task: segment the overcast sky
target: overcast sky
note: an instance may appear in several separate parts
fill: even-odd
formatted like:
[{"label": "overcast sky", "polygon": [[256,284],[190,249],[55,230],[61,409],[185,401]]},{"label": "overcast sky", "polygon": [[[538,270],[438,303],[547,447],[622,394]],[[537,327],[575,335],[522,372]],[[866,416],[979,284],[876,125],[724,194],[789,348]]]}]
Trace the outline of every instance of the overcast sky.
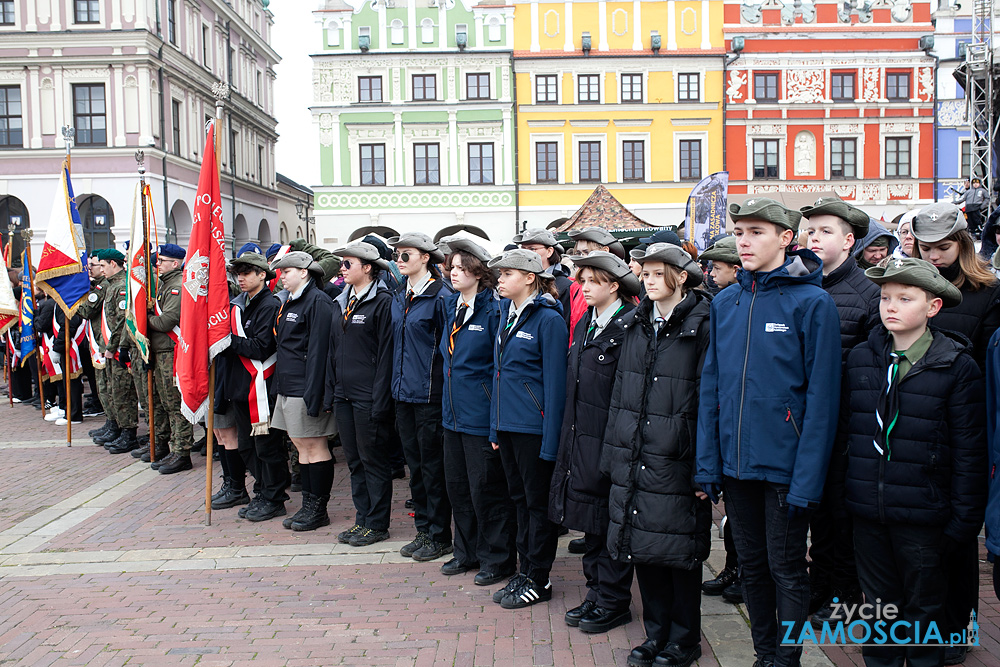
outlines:
[{"label": "overcast sky", "polygon": [[311,115],[308,108],[312,101],[312,82],[310,54],[314,52],[320,39],[320,29],[313,24],[311,11],[316,3],[312,0],[273,0],[268,7],[275,16],[271,44],[282,59],[275,69],[277,78],[275,82],[275,113],[278,123],[279,139],[276,146],[276,170],[303,185],[311,187],[319,184],[319,167],[318,146]]}]

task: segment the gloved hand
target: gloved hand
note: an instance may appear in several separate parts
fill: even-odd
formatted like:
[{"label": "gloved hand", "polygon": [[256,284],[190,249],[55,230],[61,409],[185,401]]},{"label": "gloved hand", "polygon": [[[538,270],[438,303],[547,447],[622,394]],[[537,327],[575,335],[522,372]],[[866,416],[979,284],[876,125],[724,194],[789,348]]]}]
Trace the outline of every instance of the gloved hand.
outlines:
[{"label": "gloved hand", "polygon": [[56,364],[60,364],[62,359],[62,355],[60,353],[56,352],[52,352],[50,356],[51,356],[52,361]]},{"label": "gloved hand", "polygon": [[794,521],[808,518],[811,513],[811,509],[797,506],[798,505],[789,504],[788,511],[788,517],[789,521]]},{"label": "gloved hand", "polygon": [[129,350],[119,348],[118,353],[118,359],[119,365],[123,368],[128,368],[128,364],[130,363],[131,359]]},{"label": "gloved hand", "polygon": [[703,483],[698,485],[704,493],[709,497],[713,504],[717,504],[722,490],[720,484],[714,483]]}]

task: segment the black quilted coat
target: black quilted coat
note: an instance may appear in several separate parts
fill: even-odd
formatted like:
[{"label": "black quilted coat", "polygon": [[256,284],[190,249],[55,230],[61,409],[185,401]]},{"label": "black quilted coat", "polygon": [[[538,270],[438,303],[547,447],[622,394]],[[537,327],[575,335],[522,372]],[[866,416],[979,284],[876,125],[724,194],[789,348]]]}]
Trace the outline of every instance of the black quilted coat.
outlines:
[{"label": "black quilted coat", "polygon": [[842,265],[823,278],[822,285],[835,302],[840,320],[842,359],[846,362],[848,354],[853,347],[867,340],[869,334],[880,322],[879,304],[880,300],[880,287],[869,279],[858,265],[853,257],[849,257]]},{"label": "black quilted coat", "polygon": [[635,564],[642,563],[686,569],[696,568],[710,552],[711,504],[695,497],[694,473],[700,376],[709,339],[710,296],[701,291],[690,291],[675,308],[658,337],[654,333],[651,301],[646,299],[621,322],[626,335],[618,363],[600,468],[611,480],[608,546],[612,558]]},{"label": "black quilted coat", "polygon": [[566,385],[567,395],[560,443],[550,489],[549,518],[555,523],[591,534],[604,534],[608,527],[608,500],[610,481],[599,469],[601,453],[619,354],[623,338],[623,318],[636,307],[626,301],[620,313],[612,319],[595,339],[583,345],[591,318],[590,311],[578,322],[569,351]]},{"label": "black quilted coat", "polygon": [[931,346],[899,383],[899,418],[890,436],[890,457],[880,456],[872,444],[876,429],[875,405],[883,386],[890,361],[890,337],[881,325],[871,333],[868,342],[851,351],[844,381],[846,425],[838,436],[848,449],[846,501],[850,513],[875,522],[943,526],[946,535],[958,541],[976,536],[983,524],[987,493],[988,471],[985,426],[984,386],[982,376],[964,341],[944,332],[935,332]]}]

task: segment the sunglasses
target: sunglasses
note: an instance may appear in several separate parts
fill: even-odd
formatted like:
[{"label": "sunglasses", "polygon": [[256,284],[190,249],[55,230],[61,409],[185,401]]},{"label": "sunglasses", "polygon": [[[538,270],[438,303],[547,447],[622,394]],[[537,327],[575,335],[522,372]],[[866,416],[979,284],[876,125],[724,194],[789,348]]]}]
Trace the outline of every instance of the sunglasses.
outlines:
[{"label": "sunglasses", "polygon": [[349,270],[352,266],[352,260],[348,259],[344,259],[342,262],[342,267],[345,269]]},{"label": "sunglasses", "polygon": [[409,252],[404,252],[400,253],[394,251],[392,257],[395,262],[400,260],[405,263],[407,263],[410,261],[411,255]]}]

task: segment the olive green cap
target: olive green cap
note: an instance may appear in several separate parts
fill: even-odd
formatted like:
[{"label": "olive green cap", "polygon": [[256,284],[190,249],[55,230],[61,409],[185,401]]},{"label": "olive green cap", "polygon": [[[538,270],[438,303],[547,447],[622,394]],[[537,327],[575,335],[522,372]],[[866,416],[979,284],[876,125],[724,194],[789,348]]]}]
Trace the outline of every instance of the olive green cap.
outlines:
[{"label": "olive green cap", "polygon": [[916,258],[896,258],[889,260],[885,267],[877,266],[869,268],[865,272],[866,276],[877,284],[894,283],[916,286],[925,290],[942,299],[945,307],[953,307],[959,305],[962,301],[962,295],[958,288],[940,274],[935,266],[928,261]]},{"label": "olive green cap", "polygon": [[800,208],[801,216],[807,219],[817,215],[832,215],[842,219],[852,227],[856,238],[860,239],[867,235],[870,222],[868,214],[837,197],[826,197],[818,199],[812,206],[807,205]]},{"label": "olive green cap", "polygon": [[800,212],[792,210],[775,200],[764,197],[753,197],[741,203],[730,204],[729,209],[731,218],[735,221],[746,219],[756,219],[772,223],[782,228],[797,232],[800,220],[802,216]]},{"label": "olive green cap", "polygon": [[729,236],[718,240],[705,251],[699,255],[699,260],[707,260],[723,262],[739,266],[741,266],[741,260],[736,245],[736,237]]}]

